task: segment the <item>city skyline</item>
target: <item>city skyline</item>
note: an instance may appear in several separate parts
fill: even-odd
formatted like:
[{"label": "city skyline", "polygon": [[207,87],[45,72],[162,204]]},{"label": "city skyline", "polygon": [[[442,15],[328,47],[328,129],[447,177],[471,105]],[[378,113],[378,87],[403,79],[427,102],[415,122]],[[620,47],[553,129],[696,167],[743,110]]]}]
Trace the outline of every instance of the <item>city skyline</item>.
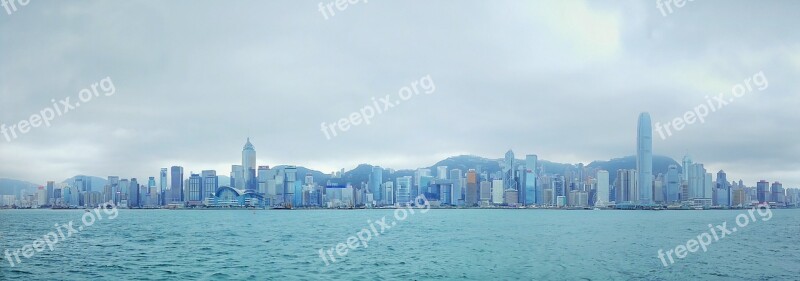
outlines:
[{"label": "city skyline", "polygon": [[[636,154],[629,128],[637,124],[631,114],[649,111],[653,122],[663,124],[727,91],[760,70],[769,78],[770,88],[743,96],[700,122],[662,139],[653,134],[653,152],[677,159],[688,153],[712,171],[724,170],[749,182],[778,177],[789,185],[800,186],[798,138],[783,126],[800,121],[789,109],[799,106],[793,79],[800,73],[792,11],[793,2],[765,3],[736,2],[723,5],[697,2],[666,17],[650,3],[620,3],[566,2],[536,3],[500,2],[493,5],[468,1],[459,4],[459,13],[442,15],[438,11],[452,10],[449,3],[421,3],[414,12],[400,3],[372,3],[355,6],[327,20],[318,13],[317,2],[294,1],[290,3],[256,3],[246,8],[237,3],[220,10],[210,6],[184,7],[177,3],[83,3],[61,2],[27,6],[0,20],[0,44],[19,46],[1,54],[0,94],[9,110],[0,111],[0,122],[11,125],[68,96],[74,101],[78,92],[103,78],[113,77],[116,93],[93,101],[9,142],[0,138],[1,177],[41,183],[80,174],[103,175],[125,172],[143,179],[154,174],[152,167],[167,167],[182,163],[188,172],[209,169],[228,171],[243,137],[249,136],[261,146],[257,166],[297,163],[324,173],[365,163],[399,169],[422,167],[452,155],[501,155],[511,147],[517,152],[534,151],[542,159],[567,163],[582,163]],[[436,93],[415,99],[329,140],[319,130],[320,125],[357,110],[427,74],[436,81]],[[374,18],[395,19],[399,23],[376,27],[359,25]],[[89,34],[109,35],[126,34],[126,39],[97,42]],[[389,57],[374,42],[394,46],[405,46]],[[449,29],[450,24],[466,31],[443,38],[437,31]],[[131,46],[145,38],[159,43],[134,51]],[[298,21],[323,24],[291,26],[281,21],[288,16]],[[213,15],[230,19],[219,23],[192,20]],[[469,60],[476,42],[481,42],[482,56]],[[746,29],[727,29],[744,18],[749,19]],[[65,23],[54,29],[43,19],[52,17]],[[505,123],[473,116],[503,116]],[[75,10],[83,11],[86,21],[75,21]],[[687,39],[714,44],[685,45]],[[43,84],[40,77],[62,77]],[[77,38],[66,45],[57,38]],[[88,25],[113,20],[115,25]],[[331,36],[346,31],[354,37]],[[252,25],[272,28],[244,29]]]}]

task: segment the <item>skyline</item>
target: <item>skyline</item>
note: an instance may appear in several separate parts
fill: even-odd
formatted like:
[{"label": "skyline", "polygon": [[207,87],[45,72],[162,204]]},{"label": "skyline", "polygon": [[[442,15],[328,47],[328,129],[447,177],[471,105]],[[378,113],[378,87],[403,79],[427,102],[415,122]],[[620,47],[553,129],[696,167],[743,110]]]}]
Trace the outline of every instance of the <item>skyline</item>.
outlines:
[{"label": "skyline", "polygon": [[[502,156],[506,150],[536,154],[540,159],[571,164],[635,155],[634,114],[650,111],[653,124],[668,122],[761,71],[769,80],[769,88],[740,98],[695,124],[662,139],[654,132],[653,153],[678,159],[687,153],[713,171],[723,170],[749,183],[778,179],[788,186],[800,186],[800,136],[789,130],[800,118],[790,110],[800,105],[794,80],[800,72],[800,37],[792,28],[799,22],[790,11],[800,9],[800,2],[732,2],[721,5],[698,2],[665,15],[650,2],[595,2],[533,3],[464,1],[458,4],[418,2],[413,9],[401,3],[359,3],[325,20],[314,2],[230,4],[219,10],[213,5],[149,2],[123,3],[42,1],[32,2],[0,20],[0,45],[18,46],[0,54],[0,95],[7,110],[0,111],[0,123],[11,125],[69,96],[75,102],[79,91],[104,78],[112,77],[115,92],[76,109],[10,142],[0,139],[0,177],[40,183],[81,174],[98,175],[125,174],[142,178],[158,175],[158,167],[183,166],[187,172],[208,169],[226,172],[237,159],[242,138],[249,136],[260,145],[258,165],[297,164],[327,173],[365,163],[398,169],[420,168],[454,155]],[[408,85],[426,74],[436,80],[436,94],[421,96],[329,140],[320,131],[320,123],[334,121]],[[229,18],[223,22],[193,20],[215,17]],[[381,26],[361,25],[380,18]],[[747,24],[736,30],[729,28],[746,20]]]}]

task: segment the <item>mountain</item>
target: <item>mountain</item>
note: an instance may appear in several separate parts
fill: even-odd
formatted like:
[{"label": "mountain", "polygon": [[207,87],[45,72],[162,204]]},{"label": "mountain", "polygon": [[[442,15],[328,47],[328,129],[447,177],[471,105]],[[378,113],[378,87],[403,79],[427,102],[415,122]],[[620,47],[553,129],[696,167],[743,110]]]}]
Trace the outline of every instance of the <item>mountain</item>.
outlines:
[{"label": "mountain", "polygon": [[[424,167],[431,170],[432,176],[436,176],[436,166],[447,166],[448,170],[461,169],[464,174],[470,169],[480,169],[489,173],[500,171],[503,159],[492,159],[471,155],[452,156],[440,161],[429,167]],[[323,185],[329,180],[334,183],[343,184],[350,183],[356,186],[368,182],[374,166],[369,164],[360,164],[356,168],[345,172],[342,178],[333,178],[328,174],[297,165],[297,180],[303,181],[306,174],[311,174],[316,182]],[[588,171],[599,169],[607,170],[612,184],[616,177],[616,171],[620,169],[636,169],[636,156],[627,156],[606,161],[594,161],[586,166]],[[19,180],[0,178],[0,195],[18,195],[20,190],[27,190],[33,193],[39,185]],[[540,159],[538,163],[547,173],[556,174],[563,174],[567,171],[577,169],[576,165],[572,164],[558,163]],[[676,165],[681,170],[681,166],[674,159],[665,156],[653,155],[653,172],[655,176],[661,173],[666,173],[669,165]],[[84,177],[90,179],[92,183],[92,189],[96,191],[102,191],[108,180],[99,177],[82,175],[78,175],[64,180],[63,184],[73,185],[76,178]],[[397,170],[390,174],[388,170],[384,168],[383,175],[383,181],[394,181],[399,177],[414,175],[415,169]],[[231,179],[227,176],[219,175],[220,185],[229,185]],[[515,165],[524,165],[524,160],[515,158]],[[147,185],[147,179],[139,179],[140,184]],[[272,168],[283,169],[287,165],[280,165]]]},{"label": "mountain", "polygon": [[[616,177],[616,171],[622,169],[636,169],[636,156],[628,156],[626,157],[612,159],[608,161],[595,161],[586,166],[591,169],[602,169],[609,172],[609,180],[613,183]],[[676,165],[680,171],[682,169],[680,164],[670,157],[657,155],[653,155],[653,175],[656,176],[660,173],[666,174],[670,165]]]},{"label": "mountain", "polygon": [[14,179],[0,178],[0,195],[19,195],[20,191],[24,190],[30,194],[34,193],[40,185],[24,181],[16,180]]},{"label": "mountain", "polygon": [[[98,191],[102,192],[104,187],[107,183],[107,179],[102,178],[93,176],[77,175],[70,178],[63,180],[62,183],[70,186],[74,186],[75,180],[79,178],[90,179],[91,181],[91,187],[93,191]],[[143,179],[137,179],[140,184],[147,184],[147,179],[141,180]]]}]

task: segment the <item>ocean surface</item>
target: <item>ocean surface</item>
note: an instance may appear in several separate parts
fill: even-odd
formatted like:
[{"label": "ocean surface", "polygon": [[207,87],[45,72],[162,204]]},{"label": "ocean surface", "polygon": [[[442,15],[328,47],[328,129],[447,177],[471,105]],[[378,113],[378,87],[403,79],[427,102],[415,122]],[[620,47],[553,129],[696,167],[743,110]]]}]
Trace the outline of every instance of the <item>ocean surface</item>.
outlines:
[{"label": "ocean surface", "polygon": [[[544,210],[431,210],[422,214],[418,208],[401,220],[403,212],[390,209],[363,210],[217,211],[120,210],[113,219],[103,211],[91,214],[102,219],[72,235],[62,228],[63,238],[58,237],[56,226],[73,222],[73,229],[84,225],[81,219],[86,213],[82,210],[0,210],[0,249],[4,258],[0,266],[0,280],[242,280],[474,280],[800,280],[800,210],[771,210],[770,220],[756,212],[751,217],[746,210],[708,211],[588,211]],[[735,227],[738,214],[757,219],[707,246],[707,252],[699,250],[666,267],[658,256],[659,249],[670,250],[703,233],[710,233],[709,224]],[[13,252],[54,231],[59,241],[28,258],[18,254],[21,262],[12,267]],[[341,256],[336,254],[336,246],[362,230],[367,247],[360,246]],[[332,246],[335,263],[320,257],[319,249],[329,251]],[[384,228],[377,223],[385,216]]]}]

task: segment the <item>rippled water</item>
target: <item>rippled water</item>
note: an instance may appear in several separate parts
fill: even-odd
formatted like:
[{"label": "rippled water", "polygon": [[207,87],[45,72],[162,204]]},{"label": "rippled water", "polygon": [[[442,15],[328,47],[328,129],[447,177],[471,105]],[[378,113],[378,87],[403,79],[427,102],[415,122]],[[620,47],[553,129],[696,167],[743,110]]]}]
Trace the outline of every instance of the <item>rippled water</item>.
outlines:
[{"label": "rippled water", "polygon": [[[424,214],[417,212],[402,221],[396,221],[393,210],[292,211],[205,211],[119,210],[119,216],[112,220],[104,219],[57,244],[52,252],[46,249],[12,267],[5,257],[0,265],[0,280],[218,280],[250,278],[257,280],[388,280],[472,279],[484,280],[800,280],[800,210],[773,210],[772,220],[754,222],[708,247],[708,252],[696,252],[668,267],[663,266],[656,253],[660,249],[668,250],[708,230],[708,225],[727,221],[730,228],[741,211],[578,211],[526,210],[431,210]],[[85,211],[27,210],[0,210],[0,244],[2,251],[18,249],[56,229],[54,225],[74,221],[76,228]],[[384,216],[397,224],[369,242],[368,248],[358,247],[326,267],[318,252],[320,248],[330,249],[369,225]]]}]

